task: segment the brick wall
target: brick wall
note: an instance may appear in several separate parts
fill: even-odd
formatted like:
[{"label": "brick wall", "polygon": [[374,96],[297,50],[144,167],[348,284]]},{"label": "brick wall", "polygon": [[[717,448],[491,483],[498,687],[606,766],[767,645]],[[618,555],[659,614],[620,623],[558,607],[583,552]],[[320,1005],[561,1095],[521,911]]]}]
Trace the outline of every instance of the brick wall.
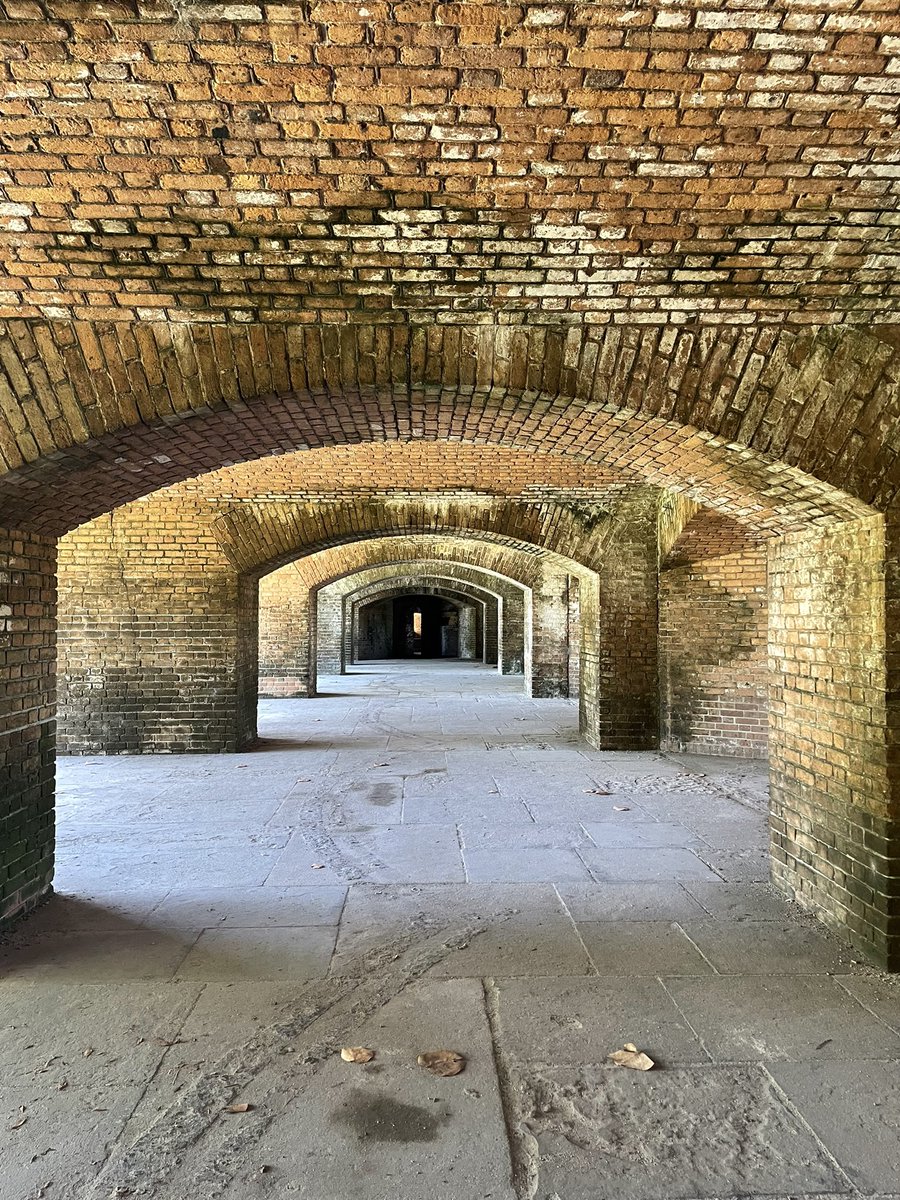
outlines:
[{"label": "brick wall", "polygon": [[897,680],[897,542],[891,525],[887,577],[885,571],[885,521],[879,516],[869,520],[777,540],[770,548],[771,818],[774,878],[877,961],[900,970],[900,819],[896,746]]},{"label": "brick wall", "polygon": [[49,888],[52,879],[54,842],[55,646],[56,627],[55,542],[20,531],[0,529],[0,922],[31,909]]},{"label": "brick wall", "polygon": [[59,751],[66,754],[169,752],[233,750],[255,737],[255,706],[253,702],[255,607],[254,588],[243,586],[201,512],[150,501],[130,506],[80,528],[61,540],[59,550],[60,624],[59,649]]},{"label": "brick wall", "polygon": [[659,631],[661,743],[664,749],[757,758],[766,756],[768,738],[766,549],[757,547],[734,554],[662,569],[659,578]]}]

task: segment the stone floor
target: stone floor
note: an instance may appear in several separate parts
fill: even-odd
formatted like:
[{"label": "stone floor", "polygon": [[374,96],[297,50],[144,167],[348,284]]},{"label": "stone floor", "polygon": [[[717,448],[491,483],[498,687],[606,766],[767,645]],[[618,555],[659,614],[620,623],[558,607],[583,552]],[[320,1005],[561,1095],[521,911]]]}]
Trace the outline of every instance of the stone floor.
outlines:
[{"label": "stone floor", "polygon": [[[321,699],[262,702],[260,749],[239,756],[78,759],[61,762],[58,895],[7,939],[0,964],[0,1199],[103,1200],[108,1197],[349,1200],[695,1200],[714,1197],[822,1197],[900,1194],[900,989],[868,968],[765,885],[764,775],[753,763],[592,751],[577,740],[574,704],[523,699],[518,684],[478,665],[373,664],[324,683]],[[461,1076],[437,1079],[415,1064],[420,1051],[453,1048],[469,1060]],[[647,1074],[615,1067],[607,1055],[631,1041],[657,1062]],[[368,1045],[377,1055],[369,1065],[347,1065],[336,1053],[344,1045]]]}]

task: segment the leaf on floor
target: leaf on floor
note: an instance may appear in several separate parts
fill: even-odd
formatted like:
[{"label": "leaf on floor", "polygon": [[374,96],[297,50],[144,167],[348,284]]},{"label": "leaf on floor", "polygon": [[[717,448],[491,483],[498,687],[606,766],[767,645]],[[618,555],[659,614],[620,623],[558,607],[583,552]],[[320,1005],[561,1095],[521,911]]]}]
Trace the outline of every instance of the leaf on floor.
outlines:
[{"label": "leaf on floor", "polygon": [[254,1105],[247,1103],[238,1103],[227,1106],[223,1111],[230,1114],[235,1114],[246,1113],[253,1110]]},{"label": "leaf on floor", "polygon": [[630,806],[622,806],[618,805],[613,807],[613,811],[620,812],[625,812],[630,811]]},{"label": "leaf on floor", "polygon": [[417,1057],[417,1063],[434,1074],[443,1077],[450,1077],[458,1075],[465,1069],[466,1059],[456,1051],[440,1050],[421,1054]]},{"label": "leaf on floor", "polygon": [[605,789],[596,788],[591,789],[584,789],[584,794],[607,796],[613,794]]},{"label": "leaf on floor", "polygon": [[317,863],[313,863],[315,864],[311,864],[311,869],[317,870],[324,869],[325,864]]},{"label": "leaf on floor", "polygon": [[340,1052],[340,1056],[345,1062],[352,1063],[367,1063],[372,1061],[375,1057],[375,1052],[367,1047],[343,1047]]},{"label": "leaf on floor", "polygon": [[647,1071],[654,1067],[655,1063],[646,1053],[637,1050],[636,1045],[627,1042],[622,1050],[611,1053],[609,1057],[616,1065],[634,1070]]}]

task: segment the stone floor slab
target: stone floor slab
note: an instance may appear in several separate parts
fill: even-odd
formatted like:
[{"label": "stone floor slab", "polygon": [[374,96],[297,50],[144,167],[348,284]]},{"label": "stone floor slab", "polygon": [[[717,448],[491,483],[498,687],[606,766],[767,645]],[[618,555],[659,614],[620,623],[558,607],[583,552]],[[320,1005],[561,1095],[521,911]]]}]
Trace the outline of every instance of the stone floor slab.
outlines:
[{"label": "stone floor slab", "polygon": [[494,986],[499,1017],[500,1043],[505,1053],[518,1061],[560,1065],[607,1064],[609,1054],[630,1042],[641,1046],[662,1069],[680,1063],[704,1063],[710,1059],[661,984],[653,979],[587,978],[508,979],[497,976]]},{"label": "stone floor slab", "polygon": [[559,893],[575,921],[612,921],[619,920],[642,921],[701,919],[705,910],[680,883],[657,883],[648,881],[635,883],[601,883],[560,885]]},{"label": "stone floor slab", "polygon": [[714,880],[718,876],[709,866],[688,849],[650,847],[625,849],[595,849],[583,851],[582,856],[592,875],[599,882],[629,882],[636,881],[671,882]]},{"label": "stone floor slab", "polygon": [[704,979],[666,979],[666,987],[710,1054],[718,1061],[761,1061],[786,1059],[820,1061],[848,1058],[882,1059],[896,1057],[900,1051],[900,1036],[850,998],[837,981],[827,976],[721,976]]},{"label": "stone floor slab", "polygon": [[189,951],[194,938],[193,933],[182,937],[146,930],[132,930],[124,932],[49,932],[30,937],[24,933],[0,954],[0,977],[80,983],[171,978]]},{"label": "stone floor slab", "polygon": [[533,848],[509,848],[496,847],[488,850],[464,850],[467,877],[474,882],[515,882],[528,883],[538,881],[566,883],[590,880],[591,876],[582,858],[574,850]]},{"label": "stone floor slab", "polygon": [[312,979],[323,977],[328,973],[336,937],[336,927],[309,926],[303,927],[206,929],[202,932],[178,969],[179,979],[199,981]]},{"label": "stone floor slab", "polygon": [[612,1068],[532,1071],[519,1078],[521,1125],[540,1156],[534,1200],[595,1200],[603,1196],[621,1200],[703,1200],[728,1196],[787,1194],[798,1197],[817,1192],[851,1192],[851,1187],[812,1135],[789,1108],[764,1071],[754,1067],[725,1066],[640,1072]]},{"label": "stone floor slab", "polygon": [[599,975],[652,976],[679,975],[706,975],[714,973],[714,968],[680,926],[673,922],[657,921],[578,922],[578,931]]},{"label": "stone floor slab", "polygon": [[[772,1076],[856,1186],[864,1193],[891,1192],[900,1187],[900,1059],[889,1061],[852,1061],[817,1063],[775,1063],[768,1068]],[[854,1120],[847,1121],[848,1111],[854,1114]]]},{"label": "stone floor slab", "polygon": [[[3,1143],[0,1176],[0,1200],[32,1200],[37,1197],[74,1197],[82,1195],[104,1160],[109,1149],[121,1132],[141,1092],[141,1088],[119,1088],[107,1086],[68,1089],[61,1092],[38,1085],[4,1085],[0,1085],[0,1117]],[[12,1127],[24,1120],[18,1129]]]},{"label": "stone floor slab", "polygon": [[735,923],[710,920],[689,922],[686,926],[688,934],[719,972],[727,974],[783,975],[793,973],[816,974],[834,973],[843,969],[848,952],[819,929],[796,922],[789,923],[782,921],[746,921]]}]

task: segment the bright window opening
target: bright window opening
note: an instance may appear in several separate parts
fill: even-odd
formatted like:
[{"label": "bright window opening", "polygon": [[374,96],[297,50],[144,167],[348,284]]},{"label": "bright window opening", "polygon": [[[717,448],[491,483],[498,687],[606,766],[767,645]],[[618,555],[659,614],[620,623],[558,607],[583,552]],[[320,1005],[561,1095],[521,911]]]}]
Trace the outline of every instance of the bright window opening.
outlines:
[{"label": "bright window opening", "polygon": [[413,632],[415,636],[421,636],[422,632],[422,612],[417,610],[413,612]]}]

